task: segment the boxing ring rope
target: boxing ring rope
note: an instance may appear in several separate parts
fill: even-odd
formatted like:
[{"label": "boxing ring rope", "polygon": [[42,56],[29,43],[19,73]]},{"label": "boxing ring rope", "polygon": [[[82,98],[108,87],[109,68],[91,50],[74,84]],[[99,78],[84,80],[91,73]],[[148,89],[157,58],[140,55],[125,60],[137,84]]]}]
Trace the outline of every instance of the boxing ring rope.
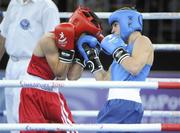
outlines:
[{"label": "boxing ring rope", "polygon": [[[154,13],[150,13],[146,12],[148,13],[142,13],[143,17],[143,19],[152,20],[167,19],[180,19],[180,13],[178,12],[162,12]],[[107,19],[110,15],[112,12],[95,12],[97,16],[103,19]],[[60,18],[69,18],[72,14],[72,12],[60,12],[59,15]],[[1,15],[4,16],[5,16],[6,12],[0,12]]]},{"label": "boxing ring rope", "polygon": [[126,132],[145,132],[154,131],[152,132],[159,131],[180,131],[180,124],[170,124],[166,123],[162,124],[161,123],[151,124],[70,124],[72,125],[66,124],[29,124],[31,123],[23,124],[14,124],[10,123],[12,124],[0,124],[0,131],[13,131],[17,130],[26,131],[30,131],[34,130],[39,131],[63,131],[61,130],[68,131],[107,131]]},{"label": "boxing ring rope", "polygon": [[153,44],[154,50],[157,51],[180,51],[180,44]]},{"label": "boxing ring rope", "polygon": [[[159,12],[157,13],[142,13],[143,17],[143,19],[152,20],[167,19],[180,19],[180,13],[178,12]],[[103,19],[107,19],[109,17],[112,12],[95,12],[97,16]],[[61,17],[59,18],[69,18],[71,16],[72,12],[60,12],[59,16]]]},{"label": "boxing ring rope", "polygon": [[146,81],[155,81],[155,82],[159,81],[172,82],[180,82],[180,78],[147,78]]},{"label": "boxing ring rope", "polygon": [[[169,118],[176,117],[180,117],[180,111],[161,111],[157,110],[159,111],[145,110],[144,113],[143,117],[164,117]],[[73,116],[76,117],[97,117],[97,115],[99,111],[97,110],[88,110],[90,111],[84,110],[73,110],[71,111]],[[4,110],[5,111],[0,111],[0,116],[6,116],[6,111]]]},{"label": "boxing ring rope", "polygon": [[38,81],[32,80],[0,80],[0,87],[39,87],[47,89],[52,89],[52,87],[59,88],[90,88],[94,89],[101,88],[99,89],[117,88],[121,88],[125,89],[127,88],[131,88],[138,89],[136,88],[151,89],[180,89],[180,82],[170,82],[172,81],[166,82],[148,81],[144,82],[140,81],[94,81],[94,83],[87,81],[63,81],[47,80],[41,81],[43,80]]},{"label": "boxing ring rope", "polygon": [[[176,117],[180,117],[180,111],[159,111],[145,110],[144,113],[143,117],[164,117],[169,118]],[[99,111],[97,110],[88,110],[90,111],[82,110],[73,110],[71,111],[73,115],[73,116],[78,117],[96,117]]]}]

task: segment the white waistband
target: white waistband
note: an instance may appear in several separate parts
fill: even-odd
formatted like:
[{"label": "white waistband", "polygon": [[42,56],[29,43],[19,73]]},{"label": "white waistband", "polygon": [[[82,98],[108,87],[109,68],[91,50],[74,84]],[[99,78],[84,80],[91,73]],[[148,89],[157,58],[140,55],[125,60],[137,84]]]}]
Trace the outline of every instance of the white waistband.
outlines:
[{"label": "white waistband", "polygon": [[140,93],[140,89],[135,89],[131,88],[133,89],[126,88],[128,89],[115,88],[111,88],[113,89],[109,89],[109,91],[108,100],[117,99],[121,99],[135,101],[141,103],[143,102],[141,102]]},{"label": "white waistband", "polygon": [[[44,90],[44,91],[57,92],[55,93],[59,92],[58,88],[55,88],[47,85],[45,86],[35,87],[33,88]],[[31,75],[27,73],[26,74],[24,78],[26,80],[37,80],[35,81],[41,80],[45,80],[37,76]]]},{"label": "white waistband", "polygon": [[28,73],[26,73],[24,79],[27,80],[45,80],[37,76],[32,75]]}]

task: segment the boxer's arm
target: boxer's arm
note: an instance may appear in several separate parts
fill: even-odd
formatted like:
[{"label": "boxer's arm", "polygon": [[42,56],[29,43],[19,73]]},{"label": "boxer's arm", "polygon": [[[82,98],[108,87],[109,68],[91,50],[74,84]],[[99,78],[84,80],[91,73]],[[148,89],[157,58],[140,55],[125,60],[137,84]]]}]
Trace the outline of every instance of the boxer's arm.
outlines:
[{"label": "boxer's arm", "polygon": [[106,71],[102,69],[103,70],[98,71],[95,73],[93,73],[94,76],[97,81],[110,81],[110,69],[107,71]]},{"label": "boxer's arm", "polygon": [[84,70],[82,66],[77,63],[73,63],[70,67],[70,68],[67,75],[68,80],[77,80],[81,77],[83,70]]},{"label": "boxer's arm", "polygon": [[0,60],[1,60],[5,52],[5,39],[0,33]]},{"label": "boxer's arm", "polygon": [[78,80],[80,78],[85,67],[84,59],[80,53],[79,52],[77,48],[75,48],[75,54],[73,62],[68,72],[67,78],[69,79],[67,80]]},{"label": "boxer's arm", "polygon": [[146,64],[148,64],[149,57],[153,55],[153,50],[154,52],[151,41],[150,41],[147,37],[143,36],[140,37],[135,41],[133,49],[132,54],[131,56],[124,59],[121,64],[122,64],[123,67],[132,74],[135,75],[137,75],[142,69],[145,65]]},{"label": "boxer's arm", "polygon": [[41,46],[41,48],[48,63],[55,76],[60,77],[66,77],[68,71],[71,64],[69,63],[64,63],[59,60],[59,52],[57,47],[56,46],[54,39],[52,37],[48,37],[46,36],[42,38],[39,42]]}]

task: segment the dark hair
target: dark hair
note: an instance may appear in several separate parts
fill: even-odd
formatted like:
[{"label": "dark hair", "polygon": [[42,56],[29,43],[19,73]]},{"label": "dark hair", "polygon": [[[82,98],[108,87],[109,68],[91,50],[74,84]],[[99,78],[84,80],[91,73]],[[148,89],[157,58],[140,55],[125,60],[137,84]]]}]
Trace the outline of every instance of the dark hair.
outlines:
[{"label": "dark hair", "polygon": [[87,12],[83,12],[83,13],[86,17],[90,17],[90,16],[94,18],[94,19],[91,20],[92,24],[93,23],[97,28],[99,24],[101,27],[102,28],[100,19],[99,18],[91,9],[87,14]]},{"label": "dark hair", "polygon": [[136,0],[120,0],[121,6],[120,4],[120,8],[128,8],[126,7],[134,9],[136,8]]}]

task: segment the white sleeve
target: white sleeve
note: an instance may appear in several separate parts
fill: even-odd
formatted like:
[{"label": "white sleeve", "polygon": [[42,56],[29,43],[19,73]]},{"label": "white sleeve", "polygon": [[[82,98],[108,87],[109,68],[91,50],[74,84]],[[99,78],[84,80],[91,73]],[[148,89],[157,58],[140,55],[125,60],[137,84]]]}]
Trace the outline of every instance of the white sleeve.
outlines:
[{"label": "white sleeve", "polygon": [[4,38],[5,37],[7,36],[9,21],[8,23],[8,17],[4,17],[2,21],[0,26],[1,34]]},{"label": "white sleeve", "polygon": [[59,13],[57,7],[51,6],[52,7],[48,7],[44,10],[43,14],[43,18],[42,16],[43,20],[42,21],[44,32],[49,32],[53,30],[54,30],[55,26],[59,24],[60,22]]},{"label": "white sleeve", "polygon": [[11,0],[9,4],[5,14],[3,14],[3,19],[0,25],[1,35],[4,37],[8,36],[7,35],[9,25],[10,21],[10,16],[9,18],[11,10],[13,5],[12,2],[13,4],[12,0]]}]

